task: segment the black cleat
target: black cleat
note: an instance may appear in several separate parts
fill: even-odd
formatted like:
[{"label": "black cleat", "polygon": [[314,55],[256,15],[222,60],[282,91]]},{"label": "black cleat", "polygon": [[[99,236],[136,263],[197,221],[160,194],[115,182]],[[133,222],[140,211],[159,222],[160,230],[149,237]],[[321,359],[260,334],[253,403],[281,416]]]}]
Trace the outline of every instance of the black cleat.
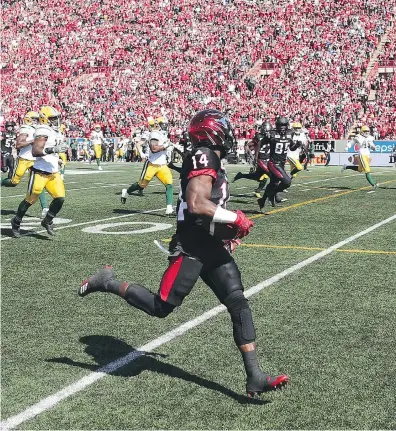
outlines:
[{"label": "black cleat", "polygon": [[243,176],[242,172],[238,172],[233,179],[232,182],[233,183],[242,178],[242,174]]},{"label": "black cleat", "polygon": [[140,189],[138,192],[138,196],[142,197],[143,195],[143,189]]},{"label": "black cleat", "polygon": [[41,222],[41,226],[45,228],[46,229],[48,234],[55,237],[56,233],[53,228],[53,222],[48,222],[45,217]]},{"label": "black cleat", "polygon": [[265,392],[274,391],[283,387],[287,385],[289,379],[287,375],[272,376],[262,373],[247,377],[246,390],[248,398],[255,398],[261,394]]},{"label": "black cleat", "polygon": [[19,238],[21,236],[20,229],[20,222],[17,221],[16,217],[15,217],[11,219],[11,227],[13,235],[15,238]]},{"label": "black cleat", "polygon": [[106,284],[111,280],[115,278],[115,274],[111,266],[106,266],[95,274],[83,281],[77,292],[80,297],[83,297],[91,293],[99,291],[104,293],[106,290]]}]

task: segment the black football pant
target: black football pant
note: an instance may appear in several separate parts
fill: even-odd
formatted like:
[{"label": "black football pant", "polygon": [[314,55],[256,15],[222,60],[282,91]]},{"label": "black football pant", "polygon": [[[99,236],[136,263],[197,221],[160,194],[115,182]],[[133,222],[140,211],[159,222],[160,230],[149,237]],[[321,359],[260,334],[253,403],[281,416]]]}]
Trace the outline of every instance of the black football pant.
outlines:
[{"label": "black football pant", "polygon": [[275,164],[273,161],[268,162],[268,167],[271,174],[270,179],[271,177],[270,183],[267,187],[266,194],[269,200],[272,201],[274,200],[276,194],[290,187],[292,179],[285,170],[283,164]]},{"label": "black football pant", "polygon": [[170,314],[175,308],[181,305],[185,297],[189,294],[200,277],[214,293],[220,302],[226,306],[233,324],[233,334],[235,342],[238,346],[255,342],[255,331],[252,316],[248,302],[243,293],[244,289],[241,280],[241,274],[234,260],[224,247],[222,241],[207,234],[202,229],[199,234],[200,238],[195,234],[189,235],[179,235],[177,248],[185,250],[176,256],[170,257],[168,266],[163,275],[158,293],[154,294],[145,287],[135,284],[129,284],[125,294],[125,300],[131,305],[153,316],[163,318]]},{"label": "black football pant", "polygon": [[13,175],[14,167],[14,159],[11,153],[2,153],[2,158],[1,169],[4,173],[8,171],[8,179],[11,179]]}]

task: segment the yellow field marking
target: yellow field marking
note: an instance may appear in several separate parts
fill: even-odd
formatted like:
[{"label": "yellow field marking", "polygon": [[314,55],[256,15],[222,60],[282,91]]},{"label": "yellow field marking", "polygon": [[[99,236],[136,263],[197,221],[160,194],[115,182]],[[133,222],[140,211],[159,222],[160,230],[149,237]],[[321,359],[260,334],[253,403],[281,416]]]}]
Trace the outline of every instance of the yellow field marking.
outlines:
[{"label": "yellow field marking", "polygon": [[[239,245],[243,247],[254,248],[261,248],[284,249],[291,249],[311,251],[322,251],[326,248],[314,247],[297,246],[289,245],[282,245],[260,244],[245,244],[243,243]],[[377,254],[385,254],[396,255],[396,251],[374,250],[352,249],[337,249],[336,252],[353,253]]]},{"label": "yellow field marking", "polygon": [[[372,189],[372,186],[366,186],[358,189],[350,190],[327,196],[305,201],[288,206],[269,211],[259,214],[254,215],[249,217],[249,219],[254,219],[264,217],[262,216],[283,212],[292,209],[307,205],[313,203],[320,202],[336,198],[360,191],[365,190]],[[387,184],[396,181],[396,180],[391,180],[381,183],[381,185]]]}]

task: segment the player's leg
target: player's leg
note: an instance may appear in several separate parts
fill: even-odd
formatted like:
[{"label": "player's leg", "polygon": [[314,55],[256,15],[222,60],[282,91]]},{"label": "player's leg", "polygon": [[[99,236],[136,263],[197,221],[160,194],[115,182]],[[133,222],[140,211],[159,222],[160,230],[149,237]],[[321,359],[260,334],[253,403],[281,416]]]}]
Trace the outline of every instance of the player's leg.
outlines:
[{"label": "player's leg", "polygon": [[14,169],[13,175],[12,175],[11,179],[7,178],[2,180],[1,186],[10,187],[14,187],[19,184],[27,170],[34,164],[34,161],[28,160],[18,157],[15,164]]},{"label": "player's leg", "polygon": [[111,268],[105,268],[100,271],[83,282],[78,291],[78,295],[82,297],[94,292],[105,292],[112,293],[123,298],[130,305],[145,312],[146,314],[160,318],[164,318],[173,311],[175,307],[180,306],[185,297],[189,294],[199,277],[203,265],[197,260],[191,258],[181,253],[180,255],[170,258],[169,265],[163,275],[158,293],[154,293],[142,285],[120,281],[115,278],[115,274]]},{"label": "player's leg", "polygon": [[291,182],[290,178],[283,169],[281,169],[280,165],[276,164],[269,160],[268,164],[268,168],[271,175],[270,185],[268,185],[262,198],[258,199],[258,203],[261,211],[264,207],[267,199],[271,202],[272,206],[275,206],[275,196],[277,192],[278,194],[280,184],[281,184],[285,177]]},{"label": "player's leg", "polygon": [[97,144],[94,144],[94,150],[96,162],[99,170],[102,170],[101,164],[102,154],[102,150],[101,145]]},{"label": "player's leg", "polygon": [[290,165],[290,174],[293,179],[297,174],[299,172],[304,169],[303,168],[303,167],[299,161],[299,160],[289,157],[287,159]]},{"label": "player's leg", "polygon": [[65,169],[67,161],[67,157],[65,153],[59,153],[59,156],[62,161],[62,167],[61,165],[60,173],[62,180],[64,179]]},{"label": "player's leg", "polygon": [[269,178],[269,175],[265,174],[263,174],[259,179],[259,184],[257,188],[255,190],[256,197],[259,198],[261,197],[261,192],[263,192]]},{"label": "player's leg", "polygon": [[11,221],[12,230],[15,237],[20,237],[20,227],[22,220],[30,206],[34,204],[37,200],[40,194],[43,190],[45,186],[48,181],[48,176],[39,173],[32,170],[29,175],[28,186],[27,194],[25,198],[20,204],[17,210],[17,214],[15,216]]},{"label": "player's leg", "polygon": [[247,378],[246,385],[246,389],[248,396],[254,396],[266,391],[274,390],[288,382],[288,378],[286,375],[272,376],[263,372],[260,367],[257,356],[256,347],[256,334],[251,310],[248,302],[243,293],[244,289],[242,284],[240,272],[232,257],[230,261],[212,269],[202,271],[201,276],[203,280],[214,292],[222,304],[226,306],[231,318],[233,330],[233,336],[235,343],[240,351],[243,359]]},{"label": "player's leg", "polygon": [[139,196],[143,196],[143,191],[154,176],[154,169],[152,165],[150,165],[147,159],[144,163],[142,171],[140,177],[139,181],[134,183],[127,189],[122,189],[121,196],[121,202],[125,205],[127,195],[131,195],[133,192],[138,191]]},{"label": "player's leg", "polygon": [[7,178],[11,180],[14,173],[14,169],[15,161],[13,156],[11,155],[13,154],[7,154],[6,159],[6,166],[8,167],[8,171]]},{"label": "player's leg", "polygon": [[163,165],[158,171],[156,175],[157,177],[165,187],[166,191],[166,203],[167,207],[166,210],[166,214],[172,214],[173,212],[173,180],[172,173],[170,169],[167,165]]},{"label": "player's leg", "polygon": [[364,155],[360,155],[359,158],[359,172],[361,172],[365,173],[366,178],[370,185],[376,189],[377,185],[371,175],[371,172],[370,161],[369,157]]},{"label": "player's leg", "polygon": [[58,172],[51,175],[45,187],[49,194],[52,196],[53,200],[50,205],[47,213],[41,223],[41,224],[47,231],[51,235],[55,235],[55,232],[53,228],[53,220],[58,213],[61,209],[64,203],[65,197],[65,188],[64,183],[59,172]]}]

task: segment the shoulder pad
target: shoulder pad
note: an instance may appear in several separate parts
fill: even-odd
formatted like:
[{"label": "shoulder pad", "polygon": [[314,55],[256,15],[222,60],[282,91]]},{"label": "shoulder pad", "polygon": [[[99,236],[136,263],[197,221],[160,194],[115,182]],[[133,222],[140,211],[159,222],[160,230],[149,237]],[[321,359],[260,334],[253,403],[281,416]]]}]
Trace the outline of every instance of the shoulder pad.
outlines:
[{"label": "shoulder pad", "polygon": [[39,125],[35,130],[35,136],[48,136],[52,133],[54,132],[49,126],[45,125]]}]

